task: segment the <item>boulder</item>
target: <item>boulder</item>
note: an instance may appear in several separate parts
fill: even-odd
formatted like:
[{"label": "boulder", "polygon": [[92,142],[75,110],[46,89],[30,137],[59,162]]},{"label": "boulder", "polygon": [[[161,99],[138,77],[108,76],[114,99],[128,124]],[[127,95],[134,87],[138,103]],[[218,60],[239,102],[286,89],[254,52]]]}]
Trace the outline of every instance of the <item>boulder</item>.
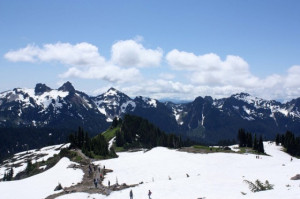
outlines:
[{"label": "boulder", "polygon": [[299,174],[295,175],[295,176],[290,179],[292,180],[300,180],[300,174]]}]

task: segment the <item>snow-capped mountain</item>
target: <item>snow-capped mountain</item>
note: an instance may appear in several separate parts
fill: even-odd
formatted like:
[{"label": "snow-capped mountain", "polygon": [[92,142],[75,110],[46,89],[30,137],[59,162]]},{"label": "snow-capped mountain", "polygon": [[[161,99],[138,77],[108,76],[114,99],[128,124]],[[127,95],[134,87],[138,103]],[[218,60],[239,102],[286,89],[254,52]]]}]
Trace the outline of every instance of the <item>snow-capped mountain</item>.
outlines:
[{"label": "snow-capped mountain", "polygon": [[163,130],[169,133],[174,133],[197,140],[205,141],[213,143],[226,139],[235,139],[238,128],[243,128],[253,133],[262,134],[268,138],[273,138],[276,133],[282,133],[287,130],[291,130],[296,134],[300,134],[300,98],[291,101],[286,103],[282,103],[272,100],[266,100],[252,96],[246,93],[235,94],[227,98],[217,99],[208,96],[204,97],[197,97],[193,102],[178,104],[170,102],[161,102],[157,100],[140,96],[132,98],[112,87],[106,92],[95,97],[86,94],[75,89],[70,82],[67,82],[57,89],[52,89],[44,84],[37,84],[34,89],[27,89],[17,88],[10,91],[6,91],[0,94],[0,127],[44,127],[74,129],[81,125],[92,134],[100,132],[106,129],[114,117],[121,117],[127,113],[139,116],[145,118]]},{"label": "snow-capped mountain", "polygon": [[125,113],[134,111],[134,110],[136,106],[135,102],[129,97],[123,93],[111,87],[108,91],[96,97],[91,98],[92,100],[96,105],[99,111],[107,117],[106,121],[108,122],[112,122],[112,120],[116,117],[120,117]]},{"label": "snow-capped mountain", "polygon": [[99,112],[97,107],[88,95],[80,91],[76,91],[70,82],[67,82],[57,89],[52,89],[43,84],[37,84],[35,89],[27,89],[17,88],[10,91],[7,91],[0,94],[0,125],[6,127],[10,126],[13,127],[46,127],[67,128],[74,129],[74,126],[78,126],[81,125],[86,127],[90,131],[96,131],[97,127],[100,130],[104,130],[107,125],[103,120],[105,120],[105,116]]}]

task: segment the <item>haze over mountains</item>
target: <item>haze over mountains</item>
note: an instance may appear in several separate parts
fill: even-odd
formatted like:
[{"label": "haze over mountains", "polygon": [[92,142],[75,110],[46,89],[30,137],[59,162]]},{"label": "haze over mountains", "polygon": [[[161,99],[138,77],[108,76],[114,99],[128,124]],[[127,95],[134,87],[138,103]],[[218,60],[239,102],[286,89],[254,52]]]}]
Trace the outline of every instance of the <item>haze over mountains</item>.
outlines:
[{"label": "haze over mountains", "polygon": [[70,82],[67,82],[57,89],[52,89],[45,85],[40,83],[33,89],[16,88],[11,90],[0,93],[0,127],[34,127],[38,128],[47,127],[57,129],[76,129],[79,125],[94,135],[107,129],[114,117],[121,117],[126,113],[140,116],[147,119],[163,130],[169,133],[173,132],[182,136],[195,140],[210,143],[216,143],[221,140],[226,140],[235,139],[239,128],[244,128],[248,131],[258,134],[262,134],[269,139],[274,139],[276,133],[282,133],[289,129],[296,134],[300,131],[300,98],[294,99],[286,103],[281,103],[274,100],[266,100],[252,96],[246,93],[235,94],[227,98],[217,99],[208,96],[204,97],[197,97],[194,101],[187,103],[183,103],[161,102],[155,99],[139,96],[133,99],[118,90],[111,88],[106,92],[97,96],[90,96],[82,92],[75,89]]}]

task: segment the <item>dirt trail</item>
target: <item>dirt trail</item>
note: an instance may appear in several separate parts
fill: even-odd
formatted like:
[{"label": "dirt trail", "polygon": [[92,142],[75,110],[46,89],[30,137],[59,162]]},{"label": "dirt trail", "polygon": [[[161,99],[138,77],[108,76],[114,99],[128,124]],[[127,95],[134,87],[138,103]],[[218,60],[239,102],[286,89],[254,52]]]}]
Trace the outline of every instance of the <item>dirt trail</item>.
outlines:
[{"label": "dirt trail", "polygon": [[[94,183],[94,176],[100,173],[98,173],[98,169],[94,170],[94,165],[97,169],[97,166],[93,164],[89,158],[84,155],[81,151],[77,151],[77,152],[83,159],[80,163],[80,165],[71,165],[70,168],[79,169],[81,169],[84,173],[83,179],[82,182],[72,186],[71,187],[63,188],[63,191],[46,197],[46,199],[54,199],[59,196],[67,194],[76,192],[95,193],[106,195],[109,195],[112,191],[116,191],[124,189],[131,187],[137,186],[137,184],[131,185],[122,184],[122,185],[113,184],[109,187],[102,184],[102,181],[99,182],[97,188],[95,188]],[[104,179],[106,174],[114,171],[109,169],[105,169],[103,173]],[[93,172],[89,173],[89,165],[91,165],[92,171]],[[55,188],[54,186],[53,189]]]}]

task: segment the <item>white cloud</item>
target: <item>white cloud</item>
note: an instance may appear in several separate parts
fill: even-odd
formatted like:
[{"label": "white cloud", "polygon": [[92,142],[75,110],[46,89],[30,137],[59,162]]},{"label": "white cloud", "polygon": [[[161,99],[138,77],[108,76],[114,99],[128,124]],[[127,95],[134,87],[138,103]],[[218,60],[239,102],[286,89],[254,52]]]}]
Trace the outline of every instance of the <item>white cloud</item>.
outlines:
[{"label": "white cloud", "polygon": [[20,49],[16,51],[10,50],[12,51],[7,52],[4,56],[7,60],[14,62],[36,62],[37,60],[36,55],[38,55],[40,51],[40,50],[37,46],[33,45],[28,45],[24,48]]},{"label": "white cloud", "polygon": [[170,51],[167,55],[166,59],[169,65],[175,70],[181,70],[190,71],[190,79],[193,84],[200,85],[221,86],[232,85],[250,87],[254,86],[257,82],[257,78],[252,75],[249,70],[248,64],[241,57],[230,55],[229,54],[223,62],[218,55],[212,53],[196,56],[195,54],[182,51],[175,50]]},{"label": "white cloud", "polygon": [[58,62],[64,65],[69,67],[65,73],[58,75],[62,78],[76,77],[80,78],[91,79],[100,79],[111,82],[125,82],[140,78],[140,74],[139,70],[135,68],[131,68],[123,69],[105,60],[105,58],[100,55],[97,47],[91,44],[84,42],[73,45],[69,43],[61,43],[60,42],[53,44],[45,44],[41,48],[33,45],[29,45],[24,48],[14,51],[10,51],[3,56],[10,61],[19,62]]},{"label": "white cloud", "polygon": [[111,52],[112,52],[111,59],[114,64],[121,66],[142,67],[144,67],[159,66],[163,55],[162,49],[158,48],[154,50],[150,49],[146,49],[143,45],[134,40],[124,40],[126,41],[121,40],[113,44]]},{"label": "white cloud", "polygon": [[296,88],[300,87],[300,66],[295,65],[288,69],[288,73],[285,81],[285,86],[291,88]]},{"label": "white cloud", "polygon": [[[146,49],[140,42],[144,39],[138,35],[135,39],[131,40],[119,41],[113,44],[111,51],[111,58],[107,61],[98,51],[98,47],[92,44],[84,42],[76,44],[62,43],[46,44],[40,47],[36,45],[28,45],[24,48],[7,52],[4,56],[7,60],[14,62],[55,62],[63,65],[67,68],[64,73],[59,75],[60,78],[66,78],[75,77],[83,79],[99,79],[105,81],[107,86],[116,85],[123,91],[131,96],[141,95],[153,97],[158,99],[162,98],[193,99],[198,96],[202,96],[209,95],[217,98],[226,97],[239,92],[247,92],[256,96],[268,99],[280,99],[289,100],[300,96],[300,66],[296,65],[289,68],[285,74],[272,74],[264,78],[260,78],[251,73],[249,64],[242,58],[238,56],[229,55],[222,59],[216,54],[212,53],[201,55],[196,55],[191,52],[186,52],[175,49],[169,52],[165,57],[167,63],[170,67],[164,68],[163,72],[158,68],[142,68],[148,66],[162,66],[161,62],[163,54],[162,49]],[[157,75],[157,79],[149,79],[144,77],[153,77]],[[142,75],[147,72],[150,75]]]},{"label": "white cloud", "polygon": [[63,64],[74,66],[86,66],[101,65],[105,64],[105,58],[101,56],[100,55],[97,47],[91,44],[84,42],[73,45],[68,43],[45,44],[38,55],[37,55],[40,60],[43,61],[58,61],[62,63]]},{"label": "white cloud", "polygon": [[57,61],[67,65],[76,66],[86,66],[104,64],[105,60],[98,52],[98,48],[91,44],[84,42],[73,45],[68,43],[61,43],[60,42],[53,44],[46,44],[41,48],[37,46],[33,45],[28,45],[24,48],[14,51],[10,51],[3,56],[10,61],[19,62],[38,62],[36,61],[46,62]]},{"label": "white cloud", "polygon": [[140,75],[141,77],[140,71],[135,68],[122,69],[116,66],[112,65],[106,65],[108,66],[100,67],[89,67],[84,69],[73,67],[68,69],[68,71],[60,75],[61,78],[78,77],[78,78],[89,79],[101,79],[110,82],[116,82],[120,83],[129,82],[134,80],[135,81],[141,78]]}]

